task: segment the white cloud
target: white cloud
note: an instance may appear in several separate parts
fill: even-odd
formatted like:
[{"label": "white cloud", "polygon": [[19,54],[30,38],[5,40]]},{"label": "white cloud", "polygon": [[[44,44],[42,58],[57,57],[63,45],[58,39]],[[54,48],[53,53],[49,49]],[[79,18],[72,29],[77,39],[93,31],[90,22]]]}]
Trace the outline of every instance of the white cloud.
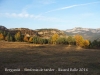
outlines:
[{"label": "white cloud", "polygon": [[0,13],[1,14],[0,17],[2,14],[2,17],[15,18],[27,18],[25,19],[29,18],[35,20],[47,21],[58,22],[64,22],[66,21],[58,18],[52,17],[48,17],[40,15],[37,15],[25,13]]},{"label": "white cloud", "polygon": [[55,11],[67,9],[79,6],[83,6],[87,5],[92,4],[100,3],[100,1],[96,2],[94,2],[82,4],[73,5],[60,8],[52,10],[45,12],[46,13],[52,12]]}]

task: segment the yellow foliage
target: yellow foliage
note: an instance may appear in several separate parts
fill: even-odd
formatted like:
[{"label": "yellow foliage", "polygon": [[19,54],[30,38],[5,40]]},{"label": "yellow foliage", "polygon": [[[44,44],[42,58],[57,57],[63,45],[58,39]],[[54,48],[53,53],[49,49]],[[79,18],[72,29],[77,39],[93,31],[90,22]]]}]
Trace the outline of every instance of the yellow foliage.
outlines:
[{"label": "yellow foliage", "polygon": [[90,45],[88,44],[90,44],[88,40],[84,40],[82,36],[80,35],[75,35],[76,45],[82,47],[86,47]]},{"label": "yellow foliage", "polygon": [[84,40],[84,47],[90,46],[88,45],[90,44],[88,40]]},{"label": "yellow foliage", "polygon": [[58,34],[54,34],[51,39],[51,42],[54,44],[56,44],[56,42],[59,36]]},{"label": "yellow foliage", "polygon": [[16,42],[17,41],[21,41],[21,32],[17,32],[15,35]]},{"label": "yellow foliage", "polygon": [[34,42],[33,41],[33,37],[30,37],[29,40],[30,43]]},{"label": "yellow foliage", "polygon": [[1,32],[0,34],[0,40],[3,40],[4,38],[3,34]]},{"label": "yellow foliage", "polygon": [[85,45],[83,44],[84,40],[82,36],[80,35],[75,35],[76,44],[77,46],[81,46],[81,47]]}]

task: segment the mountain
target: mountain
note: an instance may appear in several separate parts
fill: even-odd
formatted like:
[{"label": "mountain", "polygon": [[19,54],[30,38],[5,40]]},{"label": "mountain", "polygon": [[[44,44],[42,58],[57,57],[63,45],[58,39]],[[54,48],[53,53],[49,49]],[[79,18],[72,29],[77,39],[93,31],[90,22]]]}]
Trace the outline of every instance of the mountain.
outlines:
[{"label": "mountain", "polygon": [[8,31],[8,29],[4,26],[0,25],[0,30],[4,31]]},{"label": "mountain", "polygon": [[21,35],[34,36],[38,36],[44,38],[50,38],[53,34],[57,33],[60,37],[65,36],[67,35],[65,34],[64,33],[64,32],[57,29],[38,29],[34,30],[26,28],[11,28],[13,29],[9,29],[10,33],[13,33],[14,34],[19,31],[23,34]]},{"label": "mountain", "polygon": [[0,24],[0,30],[9,32],[13,35],[14,35],[19,31],[23,34],[21,35],[32,36],[38,36],[42,38],[50,38],[53,34],[57,33],[60,37],[64,37],[73,36],[77,34],[79,34],[83,36],[84,38],[92,41],[95,40],[100,40],[100,28],[96,29],[88,28],[76,27],[72,29],[63,30],[53,29],[46,29],[48,28],[42,29],[38,29],[34,30],[26,28],[14,28],[8,29],[4,26],[1,26]]},{"label": "mountain", "polygon": [[10,32],[11,35],[15,35],[19,30],[23,36],[24,35],[25,35],[29,37],[32,36],[38,36],[42,38],[47,38],[47,39],[51,37],[52,35],[56,33],[61,37],[66,37],[66,35],[63,31],[56,29],[45,29],[47,28],[43,29],[38,29],[34,30],[26,28],[13,28],[7,29],[6,27],[2,26],[0,26],[0,30]]},{"label": "mountain", "polygon": [[60,37],[66,37],[66,35],[63,31],[56,29],[37,29],[38,34],[37,32],[38,36],[46,38],[50,38],[53,34],[57,33]]},{"label": "mountain", "polygon": [[68,29],[64,31],[67,35],[69,35],[73,36],[77,34],[79,34],[83,36],[84,38],[92,41],[93,40],[99,40],[100,36],[100,28],[96,29],[88,28],[76,27],[72,29]]},{"label": "mountain", "polygon": [[20,31],[22,35],[32,36],[36,36],[37,35],[37,31],[31,29],[25,28],[12,28],[8,30],[10,31],[9,32],[12,34],[16,34],[19,30]]}]

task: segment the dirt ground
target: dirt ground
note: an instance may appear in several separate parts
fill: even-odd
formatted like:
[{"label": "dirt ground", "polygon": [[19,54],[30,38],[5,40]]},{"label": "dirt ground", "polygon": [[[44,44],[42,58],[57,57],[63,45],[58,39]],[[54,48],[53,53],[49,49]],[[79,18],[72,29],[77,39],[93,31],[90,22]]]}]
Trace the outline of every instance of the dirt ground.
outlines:
[{"label": "dirt ground", "polygon": [[[0,42],[0,75],[100,75],[100,50],[98,49],[83,49],[79,47],[74,46],[62,45],[39,45],[22,42]],[[15,71],[18,70],[19,70],[20,68],[20,71]]]}]

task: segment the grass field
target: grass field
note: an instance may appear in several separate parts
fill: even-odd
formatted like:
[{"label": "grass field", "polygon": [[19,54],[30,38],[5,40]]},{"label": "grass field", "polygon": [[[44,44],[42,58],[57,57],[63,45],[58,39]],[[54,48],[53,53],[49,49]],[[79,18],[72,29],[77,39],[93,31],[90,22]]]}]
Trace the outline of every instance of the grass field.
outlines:
[{"label": "grass field", "polygon": [[[98,49],[83,49],[75,46],[59,45],[38,45],[26,43],[12,42],[0,42],[0,75],[100,75],[100,50]],[[14,69],[18,68],[22,71],[17,72],[16,70],[15,72],[5,71],[5,68],[10,69]],[[39,72],[33,71],[24,71],[25,68],[30,69],[35,69],[40,70],[38,69],[43,69],[43,71],[37,71]],[[58,71],[59,68],[64,70],[65,69],[69,69],[69,71]],[[73,68],[77,69],[78,71],[72,71],[71,69],[75,70]],[[54,69],[54,71],[50,71],[50,70],[51,69],[49,68]],[[83,71],[79,71],[81,68],[82,70]],[[83,67],[85,69],[82,69]],[[49,70],[49,71],[45,71],[48,70]]]}]

